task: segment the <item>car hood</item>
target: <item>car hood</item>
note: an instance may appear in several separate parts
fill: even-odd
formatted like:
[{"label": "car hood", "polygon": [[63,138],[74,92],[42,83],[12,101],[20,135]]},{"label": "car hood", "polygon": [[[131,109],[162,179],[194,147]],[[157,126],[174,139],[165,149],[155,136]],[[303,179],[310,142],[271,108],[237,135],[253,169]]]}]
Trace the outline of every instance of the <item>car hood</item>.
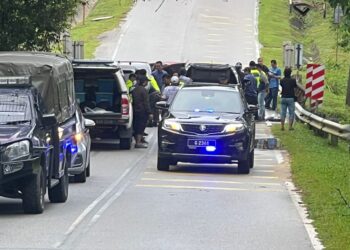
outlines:
[{"label": "car hood", "polygon": [[171,112],[169,118],[173,118],[175,120],[180,123],[192,123],[197,124],[199,123],[222,124],[238,122],[242,122],[242,114],[219,113],[195,112]]},{"label": "car hood", "polygon": [[10,143],[14,141],[18,141],[22,139],[28,138],[31,133],[32,130],[32,126],[28,125],[0,125],[0,145],[6,144]]}]

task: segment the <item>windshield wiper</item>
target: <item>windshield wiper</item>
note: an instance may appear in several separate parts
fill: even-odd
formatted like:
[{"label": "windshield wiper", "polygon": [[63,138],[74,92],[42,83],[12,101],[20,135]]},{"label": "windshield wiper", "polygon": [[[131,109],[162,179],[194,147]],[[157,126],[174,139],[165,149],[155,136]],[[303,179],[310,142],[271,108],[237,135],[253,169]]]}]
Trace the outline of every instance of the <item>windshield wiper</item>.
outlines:
[{"label": "windshield wiper", "polygon": [[0,122],[0,124],[5,125],[14,125],[26,123],[30,123],[32,121],[30,120],[22,120],[18,121],[14,121]]}]

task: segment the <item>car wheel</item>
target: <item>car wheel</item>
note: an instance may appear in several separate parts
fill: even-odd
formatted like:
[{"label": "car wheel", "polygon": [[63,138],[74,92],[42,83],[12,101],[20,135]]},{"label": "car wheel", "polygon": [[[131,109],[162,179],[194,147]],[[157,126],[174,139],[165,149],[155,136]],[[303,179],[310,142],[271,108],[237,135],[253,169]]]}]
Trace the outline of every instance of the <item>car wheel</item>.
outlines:
[{"label": "car wheel", "polygon": [[87,172],[87,168],[85,168],[83,172],[74,176],[75,183],[76,182],[80,183],[84,183],[86,182]]},{"label": "car wheel", "polygon": [[169,171],[170,164],[168,160],[164,158],[160,158],[158,157],[157,165],[157,169],[160,171]]},{"label": "car wheel", "polygon": [[53,203],[62,203],[66,201],[68,197],[68,187],[69,183],[68,166],[68,162],[70,162],[70,158],[69,156],[65,163],[65,168],[64,175],[59,179],[59,183],[55,186],[51,188],[48,190],[49,200]]},{"label": "car wheel", "polygon": [[120,141],[120,149],[127,150],[129,150],[131,147],[131,143],[132,139],[130,138],[121,138]]},{"label": "car wheel", "polygon": [[238,161],[238,173],[241,174],[249,174],[250,170],[250,155],[249,155],[247,160],[244,160]]},{"label": "car wheel", "polygon": [[46,186],[46,180],[42,168],[40,167],[39,173],[29,177],[27,181],[22,190],[23,197],[22,198],[22,204],[24,212],[24,213],[31,214],[38,214],[42,213],[44,209],[44,205]]},{"label": "car wheel", "polygon": [[250,162],[249,161],[250,168],[253,168],[254,166],[254,149],[253,149],[249,156],[249,160]]}]

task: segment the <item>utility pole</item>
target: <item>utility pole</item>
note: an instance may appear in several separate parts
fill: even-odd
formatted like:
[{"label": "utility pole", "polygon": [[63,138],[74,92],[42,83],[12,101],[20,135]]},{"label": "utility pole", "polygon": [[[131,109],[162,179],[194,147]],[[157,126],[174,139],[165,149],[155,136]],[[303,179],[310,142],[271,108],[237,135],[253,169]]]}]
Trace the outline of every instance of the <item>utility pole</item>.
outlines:
[{"label": "utility pole", "polygon": [[350,66],[349,68],[349,72],[348,83],[347,91],[346,102],[346,106],[347,104],[350,108]]}]

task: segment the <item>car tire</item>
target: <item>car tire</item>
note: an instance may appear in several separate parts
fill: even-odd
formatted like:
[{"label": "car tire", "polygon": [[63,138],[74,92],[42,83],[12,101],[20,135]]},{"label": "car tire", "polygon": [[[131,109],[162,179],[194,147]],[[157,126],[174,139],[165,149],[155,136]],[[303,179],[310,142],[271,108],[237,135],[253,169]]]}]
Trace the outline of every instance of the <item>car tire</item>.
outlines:
[{"label": "car tire", "polygon": [[250,155],[249,155],[247,160],[244,160],[238,161],[238,173],[241,174],[249,174],[250,172]]},{"label": "car tire", "polygon": [[131,144],[132,140],[131,138],[120,138],[120,149],[125,150],[129,150],[131,148]]},{"label": "car tire", "polygon": [[55,186],[49,189],[48,192],[50,202],[55,203],[62,203],[66,201],[68,197],[69,176],[68,173],[68,163],[66,162],[70,162],[70,157],[68,157],[68,161],[67,159],[65,163],[65,168],[64,175],[59,179],[59,183]]},{"label": "car tire", "polygon": [[46,186],[46,180],[42,168],[40,167],[39,173],[36,174],[29,177],[26,183],[22,189],[22,204],[24,212],[24,213],[29,214],[39,214],[43,212],[44,210],[44,206]]},{"label": "car tire", "polygon": [[249,158],[250,164],[249,162],[250,168],[253,168],[254,166],[254,148],[251,153],[249,154]]},{"label": "car tire", "polygon": [[157,169],[160,171],[169,171],[170,165],[169,161],[167,159],[158,157],[157,164]]},{"label": "car tire", "polygon": [[86,169],[86,177],[90,177],[90,160]]},{"label": "car tire", "polygon": [[74,181],[80,183],[84,183],[86,182],[87,172],[87,168],[85,168],[84,171],[81,171],[83,172],[74,176]]}]

